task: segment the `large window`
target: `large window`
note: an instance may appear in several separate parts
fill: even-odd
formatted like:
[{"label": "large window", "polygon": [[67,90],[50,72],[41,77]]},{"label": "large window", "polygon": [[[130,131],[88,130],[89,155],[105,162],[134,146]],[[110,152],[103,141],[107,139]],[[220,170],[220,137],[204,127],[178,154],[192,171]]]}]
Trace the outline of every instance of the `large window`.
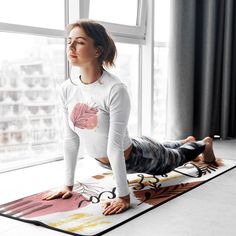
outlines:
[{"label": "large window", "polygon": [[154,101],[153,106],[154,104],[153,111],[153,131],[152,135],[157,139],[161,140],[166,138],[166,126],[167,96],[167,87],[168,65],[168,52],[169,30],[170,6],[170,0],[155,0],[155,4],[154,37]]},{"label": "large window", "polygon": [[[47,161],[54,160],[61,157],[61,132],[59,120],[57,90],[58,86],[65,78],[65,49],[64,30],[56,30],[64,28],[64,1],[48,1],[10,0],[8,1],[1,1],[0,6],[0,90],[0,172]],[[51,16],[57,4],[57,13]],[[48,28],[53,28],[45,30],[41,27]],[[35,26],[40,26],[40,28],[34,27]]]},{"label": "large window", "polygon": [[[100,21],[112,35],[115,41],[118,51],[116,66],[110,71],[117,75],[128,87],[132,105],[128,128],[131,136],[142,135],[146,128],[150,134],[159,139],[165,136],[167,76],[168,34],[169,0],[63,0],[38,1],[24,0],[9,0],[0,2],[0,143],[0,172],[24,166],[34,165],[38,163],[46,162],[62,158],[61,142],[62,136],[60,125],[60,112],[58,112],[58,86],[66,79],[67,69],[65,54],[65,24],[73,22],[81,18],[90,18]],[[155,7],[155,35],[150,33],[151,26],[154,22],[153,9],[153,3]]]}]

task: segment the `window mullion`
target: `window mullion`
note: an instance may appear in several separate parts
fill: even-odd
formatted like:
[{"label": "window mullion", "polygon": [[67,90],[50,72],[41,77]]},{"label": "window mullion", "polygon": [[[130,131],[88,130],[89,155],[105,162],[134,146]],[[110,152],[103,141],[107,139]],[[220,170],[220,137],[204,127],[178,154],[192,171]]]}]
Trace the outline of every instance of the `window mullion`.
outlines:
[{"label": "window mullion", "polygon": [[70,11],[70,4],[69,0],[64,0],[65,10],[64,14],[65,18],[64,20],[65,24],[65,28],[67,26],[70,21],[70,13],[69,15]]},{"label": "window mullion", "polygon": [[154,79],[153,81],[154,75],[154,21],[154,0],[147,0],[147,11],[148,9],[147,21],[146,44],[142,46],[142,135],[152,136],[153,124],[153,101],[154,101],[153,97]]},{"label": "window mullion", "polygon": [[143,46],[139,45],[139,65],[138,69],[139,67],[138,80],[138,102],[137,100],[138,108],[138,135],[142,135],[142,98],[143,100],[142,91],[142,72],[143,68],[142,63],[142,47]]},{"label": "window mullion", "polygon": [[141,27],[135,26],[130,26],[118,24],[113,23],[105,22],[100,21],[101,24],[112,34],[115,39],[116,40],[120,42],[133,43],[140,44],[144,44],[145,42],[145,34],[141,32]]},{"label": "window mullion", "polygon": [[0,22],[0,32],[16,33],[25,34],[35,35],[42,36],[53,37],[64,38],[65,36],[65,30],[60,30],[43,28],[30,26],[13,24],[8,23],[4,23]]},{"label": "window mullion", "polygon": [[79,17],[80,19],[85,18],[89,18],[89,12],[90,0],[80,0],[79,3]]},{"label": "window mullion", "polygon": [[146,32],[146,25],[147,9],[147,1],[145,0],[139,0],[138,8],[137,23],[137,24],[140,28],[140,31],[144,36]]}]

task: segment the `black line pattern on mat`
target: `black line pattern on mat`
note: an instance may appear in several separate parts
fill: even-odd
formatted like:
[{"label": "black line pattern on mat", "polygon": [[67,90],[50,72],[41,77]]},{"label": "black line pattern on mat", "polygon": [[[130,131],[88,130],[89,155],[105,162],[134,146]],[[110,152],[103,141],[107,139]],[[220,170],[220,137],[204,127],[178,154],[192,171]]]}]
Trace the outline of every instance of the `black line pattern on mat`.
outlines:
[{"label": "black line pattern on mat", "polygon": [[116,187],[115,187],[111,190],[113,191],[104,191],[100,193],[98,197],[96,196],[90,196],[89,200],[81,200],[78,204],[78,208],[80,208],[83,203],[83,202],[87,202],[98,203],[100,202],[102,196],[108,193],[109,195],[107,197],[108,199],[112,199],[116,198],[116,194],[115,193]]},{"label": "black line pattern on mat", "polygon": [[202,174],[203,175],[205,175],[209,173],[209,174],[217,170],[218,168],[218,167],[212,164],[208,165],[203,165],[205,164],[199,166],[200,170],[201,168]]},{"label": "black line pattern on mat", "polygon": [[203,174],[203,173],[200,167],[194,163],[192,162],[188,162],[190,163],[187,163],[183,166],[190,165],[191,165],[196,168],[196,175],[194,175],[188,174],[176,169],[174,170],[173,171],[181,174],[185,176],[187,176],[193,178],[200,178]]},{"label": "black line pattern on mat", "polygon": [[[146,183],[145,176],[144,174],[138,174],[136,175],[140,178],[138,183],[134,183],[138,185],[136,186],[134,186],[133,189],[137,191],[140,190],[144,189],[146,185],[144,184]],[[148,185],[150,188],[151,189],[155,190],[161,187],[161,184],[158,182],[160,182],[159,178],[155,175],[152,175],[151,179],[152,178],[156,180],[154,181],[150,181],[149,179],[148,184]],[[130,185],[130,182],[129,183]]]},{"label": "black line pattern on mat", "polygon": [[189,188],[188,183],[184,184],[180,184],[172,186],[168,186],[160,188],[155,190],[153,189],[147,190],[144,194],[145,198],[138,204],[138,206],[149,200],[153,199],[168,198],[175,196],[184,192],[188,190],[189,190]]},{"label": "black line pattern on mat", "polygon": [[140,190],[144,188],[146,186],[143,184],[144,180],[144,176],[145,175],[141,174],[136,175],[141,178],[140,179],[138,185],[139,186],[132,188],[135,190]]},{"label": "black line pattern on mat", "polygon": [[[204,166],[199,166],[194,163],[188,162],[190,163],[187,163],[183,166],[190,165],[195,168],[196,168],[196,171],[193,175],[185,173],[180,170],[175,169],[173,171],[188,177],[195,178],[199,178],[206,173],[207,170],[210,174],[209,169],[212,169],[214,167]],[[154,181],[148,181],[150,189],[157,190],[161,187],[160,181],[157,175],[152,175],[152,178],[156,180]],[[140,179],[138,183],[135,183],[138,185],[132,188],[135,190],[140,190],[144,189],[146,185],[144,184],[146,183],[144,174],[137,174],[137,175]],[[167,173],[160,175],[163,177],[168,177],[168,173]]]}]

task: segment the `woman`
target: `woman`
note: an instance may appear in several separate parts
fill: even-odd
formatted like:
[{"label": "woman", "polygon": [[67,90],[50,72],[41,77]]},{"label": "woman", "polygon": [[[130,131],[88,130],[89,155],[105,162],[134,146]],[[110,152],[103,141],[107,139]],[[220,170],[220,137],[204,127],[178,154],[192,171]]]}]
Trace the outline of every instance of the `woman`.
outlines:
[{"label": "woman", "polygon": [[80,74],[76,80],[68,80],[63,83],[61,89],[61,97],[62,111],[64,115],[64,136],[65,182],[65,186],[61,191],[53,193],[48,193],[43,196],[43,200],[50,200],[56,198],[68,198],[72,196],[72,192],[74,181],[74,176],[77,154],[80,146],[85,147],[90,155],[93,157],[102,165],[112,169],[115,180],[117,198],[105,204],[103,214],[106,215],[116,214],[124,211],[129,208],[130,204],[129,190],[126,177],[126,172],[130,173],[141,172],[151,174],[162,174],[167,173],[179,166],[195,158],[202,152],[205,162],[213,162],[215,158],[212,148],[212,140],[208,137],[198,142],[191,136],[181,141],[165,144],[161,144],[148,137],[143,136],[130,139],[127,128],[130,111],[130,101],[126,86],[115,76],[103,69],[113,66],[116,55],[116,48],[114,42],[108,34],[103,26],[96,22],[89,20],[82,20],[68,26],[69,33],[68,38],[67,56],[72,66],[80,67]]}]

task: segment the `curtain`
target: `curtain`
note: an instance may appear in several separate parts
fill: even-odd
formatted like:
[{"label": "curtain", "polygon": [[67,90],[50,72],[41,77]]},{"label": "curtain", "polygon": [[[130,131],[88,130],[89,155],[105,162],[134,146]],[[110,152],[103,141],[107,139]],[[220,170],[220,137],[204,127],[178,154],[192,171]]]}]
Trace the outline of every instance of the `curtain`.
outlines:
[{"label": "curtain", "polygon": [[199,139],[208,136],[219,136],[223,139],[236,137],[236,50],[236,1],[232,0],[171,0],[171,24],[169,50],[170,68],[168,82],[167,109],[167,139],[177,139],[192,135]]}]

